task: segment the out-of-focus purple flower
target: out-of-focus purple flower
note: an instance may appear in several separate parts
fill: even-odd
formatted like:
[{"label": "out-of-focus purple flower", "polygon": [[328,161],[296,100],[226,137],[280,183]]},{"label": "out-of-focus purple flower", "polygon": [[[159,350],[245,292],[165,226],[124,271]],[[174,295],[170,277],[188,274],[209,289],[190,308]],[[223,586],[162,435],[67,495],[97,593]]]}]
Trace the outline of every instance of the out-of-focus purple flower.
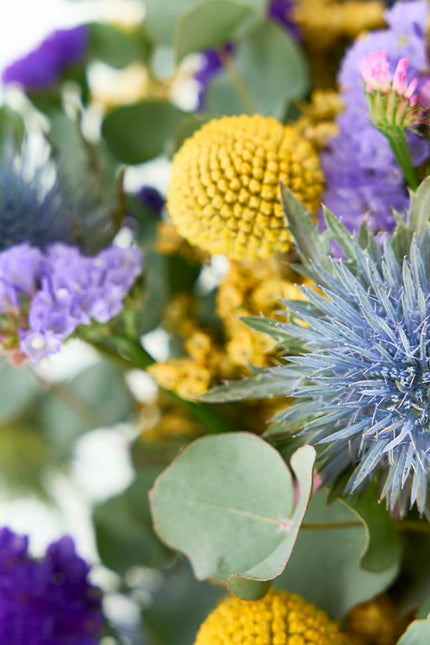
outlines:
[{"label": "out-of-focus purple flower", "polygon": [[208,49],[202,52],[201,53],[201,65],[199,69],[194,75],[195,80],[197,81],[199,85],[197,105],[197,110],[199,111],[205,108],[205,98],[207,89],[210,83],[217,74],[223,70],[223,55],[232,55],[234,51],[234,46],[232,43],[228,43],[222,47],[215,49]]},{"label": "out-of-focus purple flower", "polygon": [[137,194],[137,197],[143,204],[146,207],[152,212],[157,215],[160,215],[165,203],[165,199],[158,190],[153,187],[149,186],[143,186]]},{"label": "out-of-focus purple flower", "polygon": [[299,41],[300,39],[300,33],[298,27],[293,18],[293,12],[294,6],[297,0],[270,0],[267,9],[267,13],[268,17],[277,22],[283,27],[285,28],[288,33],[294,40]]},{"label": "out-of-focus purple flower", "polygon": [[[429,77],[425,75],[428,67],[426,44],[422,28],[426,21],[428,10],[426,1],[398,3],[384,15],[389,28],[384,30],[377,30],[359,38],[347,52],[342,62],[338,77],[345,109],[338,117],[339,135],[331,140],[328,147],[320,156],[326,180],[326,190],[322,200],[326,206],[341,217],[345,225],[353,232],[358,230],[364,217],[373,231],[390,231],[394,225],[393,208],[400,212],[406,211],[409,199],[405,186],[404,177],[395,160],[387,139],[375,129],[370,119],[359,65],[359,61],[378,50],[386,50],[389,72],[392,78],[400,59],[408,58],[407,83],[411,82],[413,78],[419,77],[418,93]],[[408,132],[408,141],[413,162],[417,166],[430,156],[428,140]]]},{"label": "out-of-focus purple flower", "polygon": [[[36,363],[46,356],[58,352],[63,341],[74,332],[78,325],[89,324],[93,320],[102,324],[117,315],[123,307],[125,297],[142,269],[142,253],[137,247],[121,248],[113,243],[94,256],[85,256],[77,248],[60,243],[48,245],[43,252],[24,243],[10,248],[0,254],[0,341],[4,351],[11,349],[15,358],[17,347],[31,362]],[[28,267],[28,271],[16,271],[19,266]]]},{"label": "out-of-focus purple flower", "polygon": [[70,29],[62,29],[54,31],[35,49],[22,58],[14,62],[5,69],[2,76],[3,84],[15,83],[21,85],[24,89],[31,90],[47,89],[57,81],[63,70],[80,62],[86,54],[89,36],[88,29],[84,24]]},{"label": "out-of-focus purple flower", "polygon": [[63,537],[49,546],[43,559],[39,560],[33,559],[28,553],[28,538],[17,535],[7,528],[1,528],[0,536],[0,645],[97,645],[103,622],[101,607],[101,589],[90,584],[88,579],[89,567],[84,560],[77,555],[73,541],[70,537]]}]

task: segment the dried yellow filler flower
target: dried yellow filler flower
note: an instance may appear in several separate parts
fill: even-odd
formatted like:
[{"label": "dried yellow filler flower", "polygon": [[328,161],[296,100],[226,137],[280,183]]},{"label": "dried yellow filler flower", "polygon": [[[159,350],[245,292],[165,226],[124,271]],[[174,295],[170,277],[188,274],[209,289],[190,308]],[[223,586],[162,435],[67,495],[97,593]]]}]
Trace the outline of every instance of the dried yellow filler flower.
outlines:
[{"label": "dried yellow filler flower", "polygon": [[245,260],[269,257],[278,251],[285,252],[291,247],[292,239],[286,225],[280,202],[279,182],[286,184],[312,213],[318,208],[323,187],[323,177],[318,157],[311,144],[289,127],[270,117],[240,115],[211,120],[184,143],[173,159],[167,202],[167,209],[179,233],[193,244],[212,254],[226,254],[230,259]]},{"label": "dried yellow filler flower", "polygon": [[194,645],[350,645],[350,641],[346,635],[340,632],[335,622],[331,621],[325,613],[299,596],[285,591],[271,589],[264,598],[256,601],[247,601],[231,596],[225,598],[208,617],[200,627]]}]

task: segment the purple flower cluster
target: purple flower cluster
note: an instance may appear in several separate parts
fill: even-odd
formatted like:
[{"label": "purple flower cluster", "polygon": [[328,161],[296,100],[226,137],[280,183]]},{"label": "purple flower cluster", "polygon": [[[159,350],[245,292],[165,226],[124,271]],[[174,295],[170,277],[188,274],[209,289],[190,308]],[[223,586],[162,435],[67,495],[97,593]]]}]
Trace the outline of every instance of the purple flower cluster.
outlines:
[{"label": "purple flower cluster", "polygon": [[60,243],[49,244],[43,251],[26,243],[22,243],[11,247],[0,253],[0,340],[4,349],[13,348],[13,336],[21,352],[35,364],[44,357],[57,352],[65,339],[73,333],[77,326],[90,324],[92,320],[103,324],[121,312],[124,298],[142,270],[142,255],[140,250],[132,247],[124,249],[112,244],[94,256],[84,256],[78,248]]},{"label": "purple flower cluster", "polygon": [[2,79],[4,84],[16,83],[28,90],[46,89],[55,84],[64,69],[78,63],[84,58],[87,49],[89,34],[87,26],[82,25],[69,29],[62,29],[54,31],[35,49],[22,58],[14,62],[3,71]]},{"label": "purple flower cluster", "polygon": [[1,528],[0,536],[0,645],[97,645],[99,634],[103,624],[103,617],[101,611],[101,590],[88,582],[89,566],[76,553],[73,541],[70,537],[63,537],[49,546],[43,559],[38,561],[28,555],[28,538],[17,535],[7,528]]},{"label": "purple flower cluster", "polygon": [[[352,231],[357,231],[364,216],[372,231],[391,231],[395,222],[392,209],[402,212],[407,208],[409,199],[405,188],[403,175],[395,160],[387,139],[375,129],[370,120],[358,61],[375,51],[385,49],[392,75],[400,58],[407,58],[409,62],[408,76],[410,80],[416,76],[421,77],[421,85],[429,78],[425,75],[428,65],[424,30],[428,11],[427,3],[422,1],[397,4],[384,15],[389,29],[374,31],[359,38],[348,51],[342,63],[338,77],[345,108],[338,118],[339,135],[330,141],[328,149],[322,153],[321,159],[327,187],[322,201],[340,217],[347,228]],[[410,133],[409,142],[413,161],[417,166],[429,156],[429,147],[426,139]]]}]

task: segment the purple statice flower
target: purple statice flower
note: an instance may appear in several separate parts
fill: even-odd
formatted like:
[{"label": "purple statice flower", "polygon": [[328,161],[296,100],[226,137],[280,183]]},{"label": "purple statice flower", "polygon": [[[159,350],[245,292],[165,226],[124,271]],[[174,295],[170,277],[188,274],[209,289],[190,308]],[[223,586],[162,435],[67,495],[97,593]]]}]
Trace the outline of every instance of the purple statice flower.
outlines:
[{"label": "purple statice flower", "polygon": [[144,206],[153,213],[158,216],[160,215],[164,207],[165,203],[165,199],[158,190],[153,187],[149,186],[143,186],[137,194],[137,197]]},{"label": "purple statice flower", "polygon": [[215,76],[222,71],[224,67],[222,58],[224,53],[230,55],[234,52],[234,46],[231,42],[224,46],[216,49],[214,48],[201,52],[201,64],[199,70],[193,75],[199,86],[197,101],[197,110],[200,111],[204,109],[206,92],[209,85]]},{"label": "purple statice flower", "polygon": [[28,537],[17,535],[8,528],[0,528],[0,645],[97,645],[103,622],[101,607],[101,590],[88,581],[89,567],[84,560],[77,555],[73,541],[70,537],[64,537],[48,546],[45,556],[38,561],[28,554]]},{"label": "purple statice flower", "polygon": [[[338,214],[350,231],[357,231],[364,217],[373,231],[391,230],[394,225],[393,208],[401,213],[406,209],[409,201],[403,177],[386,138],[375,129],[370,119],[359,65],[359,61],[377,50],[386,50],[390,74],[393,75],[400,59],[405,57],[409,61],[408,76],[409,82],[415,77],[421,78],[417,91],[429,79],[426,75],[428,64],[425,38],[423,32],[428,10],[427,3],[421,1],[397,4],[384,15],[389,29],[373,31],[359,38],[347,52],[342,62],[338,77],[345,109],[338,117],[339,134],[331,140],[328,147],[320,156],[326,179],[326,189],[323,200],[327,207]],[[408,133],[411,156],[415,165],[421,164],[429,155],[428,141],[412,133]]]},{"label": "purple statice flower", "polygon": [[122,309],[126,295],[142,270],[142,253],[137,247],[121,248],[113,243],[94,256],[84,256],[78,248],[60,243],[49,244],[43,252],[24,243],[12,247],[0,253],[0,343],[6,348],[17,349],[32,362],[36,363],[46,356],[57,352],[66,338],[72,334],[79,325],[89,325],[92,321],[104,323],[117,315]]},{"label": "purple statice flower", "polygon": [[80,62],[86,54],[89,36],[88,29],[84,24],[76,27],[67,29],[60,29],[53,32],[35,49],[23,57],[14,62],[5,69],[2,76],[3,84],[17,83],[27,90],[41,90],[49,88],[56,83],[63,70]]}]

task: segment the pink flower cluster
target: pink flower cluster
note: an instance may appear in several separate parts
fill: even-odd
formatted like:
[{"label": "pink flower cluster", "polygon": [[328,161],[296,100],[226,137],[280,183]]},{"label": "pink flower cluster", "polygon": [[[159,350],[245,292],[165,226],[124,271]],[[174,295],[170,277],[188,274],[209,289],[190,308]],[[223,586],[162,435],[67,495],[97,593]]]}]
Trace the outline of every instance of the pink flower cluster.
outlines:
[{"label": "pink flower cluster", "polygon": [[409,83],[407,73],[409,62],[407,58],[401,58],[398,62],[393,75],[391,74],[386,50],[377,50],[359,61],[358,65],[364,81],[372,118],[376,124],[397,126],[410,128],[425,122],[427,112],[423,109],[426,102],[425,98],[430,88],[426,86],[429,81],[418,91],[418,77],[413,78]]}]

